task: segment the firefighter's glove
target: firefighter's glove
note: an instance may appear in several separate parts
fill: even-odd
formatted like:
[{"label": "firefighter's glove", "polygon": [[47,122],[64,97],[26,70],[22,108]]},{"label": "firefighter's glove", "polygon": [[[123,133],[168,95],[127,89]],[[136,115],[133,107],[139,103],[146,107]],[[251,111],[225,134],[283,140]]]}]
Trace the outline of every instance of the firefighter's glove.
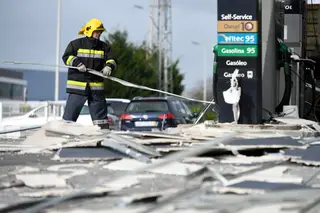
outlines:
[{"label": "firefighter's glove", "polygon": [[102,70],[103,75],[106,76],[110,76],[112,71],[112,68],[108,66],[105,66]]},{"label": "firefighter's glove", "polygon": [[87,70],[86,66],[85,65],[81,63],[78,67],[77,67],[80,72],[86,72]]}]

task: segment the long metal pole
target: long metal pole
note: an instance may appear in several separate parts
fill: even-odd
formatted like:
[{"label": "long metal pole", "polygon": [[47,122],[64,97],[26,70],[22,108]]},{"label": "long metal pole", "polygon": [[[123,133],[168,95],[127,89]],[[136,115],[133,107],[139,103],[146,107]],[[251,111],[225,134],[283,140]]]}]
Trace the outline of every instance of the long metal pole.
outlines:
[{"label": "long metal pole", "polygon": [[61,10],[62,0],[58,0],[57,23],[57,30],[56,47],[56,66],[57,64],[55,71],[55,101],[58,101],[59,99],[59,71],[60,49],[60,30],[61,14]]},{"label": "long metal pole", "polygon": [[164,8],[163,6],[164,12],[164,39],[165,43],[164,52],[164,71],[164,91],[168,92],[168,53],[169,49],[168,38],[168,22],[167,17],[168,9],[168,5],[166,0],[164,0]]},{"label": "long metal pole", "polygon": [[162,46],[161,35],[162,37],[161,30],[162,30],[161,23],[161,4],[160,0],[158,0],[157,4],[158,8],[158,33],[158,40],[157,38],[158,46],[158,86],[159,84],[158,89],[161,90],[162,90]]},{"label": "long metal pole", "polygon": [[153,21],[154,7],[155,3],[154,5],[154,0],[149,0],[149,12],[148,29],[148,56],[151,56],[152,53],[150,52],[152,51],[154,42],[153,39],[154,22]]},{"label": "long metal pole", "polygon": [[207,80],[206,65],[206,49],[207,48],[203,47],[203,100],[206,101],[207,99]]}]

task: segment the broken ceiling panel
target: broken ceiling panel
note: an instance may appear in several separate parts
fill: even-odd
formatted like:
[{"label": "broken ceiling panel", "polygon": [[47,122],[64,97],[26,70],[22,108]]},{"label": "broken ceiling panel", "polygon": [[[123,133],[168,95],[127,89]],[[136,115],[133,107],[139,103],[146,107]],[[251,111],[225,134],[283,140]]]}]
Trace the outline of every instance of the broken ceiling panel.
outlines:
[{"label": "broken ceiling panel", "polygon": [[261,194],[265,193],[269,191],[292,190],[292,193],[299,193],[294,191],[295,190],[306,189],[310,189],[311,187],[303,185],[304,184],[285,183],[269,182],[262,181],[246,180],[245,181],[224,187],[213,187],[213,191],[215,191],[221,193],[225,193],[246,194]]},{"label": "broken ceiling panel", "polygon": [[[139,144],[132,140],[130,140],[127,138],[121,137],[120,135],[116,135],[110,134],[107,136],[112,139],[111,140],[112,141],[125,145],[134,149],[142,153],[144,153],[152,156],[159,157],[162,155],[154,149],[155,148],[150,147],[140,144]],[[110,139],[105,139],[101,144],[105,146],[109,143],[107,142],[110,141]]]},{"label": "broken ceiling panel", "polygon": [[[225,144],[217,144],[217,146],[212,146],[212,148],[208,149],[208,153],[212,154],[212,155],[216,154],[238,150],[239,151],[269,149],[277,149],[275,150],[287,148],[296,149],[306,149],[307,145],[302,144],[297,140],[290,137],[266,137],[264,138],[258,138],[250,139],[252,138],[247,139],[243,138],[235,138],[227,143]],[[159,152],[170,152],[186,150],[195,146],[199,146],[208,142],[206,141],[200,142],[191,144],[187,146],[155,146]]]},{"label": "broken ceiling panel", "polygon": [[49,197],[65,196],[75,191],[72,189],[65,188],[63,189],[55,188],[53,189],[48,189],[39,191],[27,192],[22,192],[18,194],[19,196],[24,197],[40,198]]},{"label": "broken ceiling panel", "polygon": [[105,147],[88,147],[82,148],[84,147],[80,147],[76,148],[63,148],[59,150],[56,154],[53,159],[58,160],[109,160],[113,160],[117,159],[128,158],[128,155],[119,152]]},{"label": "broken ceiling panel", "polygon": [[183,136],[179,135],[177,135],[159,132],[137,132],[131,131],[129,132],[114,132],[115,134],[126,135],[133,136],[133,137],[150,138],[148,137],[155,138],[161,138],[174,139],[178,139],[183,140],[184,138]]},{"label": "broken ceiling panel", "polygon": [[236,178],[232,179],[233,180],[228,181],[228,185],[234,185],[237,183],[245,181],[261,181],[271,183],[289,183],[300,184],[305,180],[301,177],[296,175],[287,174],[287,172],[289,168],[286,166],[274,166],[274,167],[266,169],[252,173]]},{"label": "broken ceiling panel", "polygon": [[151,162],[151,160],[148,156],[137,151],[123,144],[113,140],[104,140],[101,144],[101,146],[111,148],[111,149],[127,155],[132,158],[142,162],[149,163]]},{"label": "broken ceiling panel", "polygon": [[57,174],[47,174],[43,173],[45,174],[17,174],[16,177],[19,181],[21,181],[27,186],[31,188],[42,188],[61,187],[66,187],[67,185],[66,181]]},{"label": "broken ceiling panel", "polygon": [[319,156],[320,150],[320,145],[312,145],[307,148],[308,149],[302,150],[285,150],[283,151],[285,156],[291,157],[291,162],[301,163],[307,165],[320,166],[320,154]]},{"label": "broken ceiling panel", "polygon": [[249,164],[264,163],[269,162],[284,161],[288,160],[288,157],[278,154],[269,154],[271,155],[255,156],[247,156],[243,155],[231,156],[223,157],[220,161],[220,163],[227,164]]},{"label": "broken ceiling panel", "polygon": [[243,208],[242,210],[238,211],[238,213],[254,213],[261,212],[283,213],[299,213],[302,205],[304,204],[301,202],[279,202],[277,203],[261,204],[257,204],[247,208]]},{"label": "broken ceiling panel", "polygon": [[305,146],[297,141],[291,137],[272,137],[268,138],[264,138],[246,139],[235,139],[231,141],[226,145],[231,146],[238,146],[242,148],[257,148],[261,147],[268,148],[305,148]]},{"label": "broken ceiling panel", "polygon": [[[173,162],[165,166],[150,170],[148,171],[150,172],[167,175],[178,175],[185,176],[200,171],[204,166],[197,165],[193,164],[186,164],[177,162]],[[104,168],[111,170],[129,171],[133,171],[146,165],[145,163],[139,162],[135,160],[127,159],[124,159],[117,161],[109,163],[109,164],[104,166]],[[158,160],[153,159],[153,162],[156,162]]]},{"label": "broken ceiling panel", "polygon": [[121,198],[122,205],[125,205],[139,203],[147,203],[156,201],[159,197],[168,196],[169,196],[178,191],[177,189],[170,189],[168,190],[160,191],[144,193],[138,193],[127,195]]},{"label": "broken ceiling panel", "polygon": [[104,186],[107,189],[113,191],[117,191],[121,190],[125,188],[129,188],[140,184],[139,176],[133,175],[131,176],[125,176],[121,178],[121,177],[115,180],[108,181]]},{"label": "broken ceiling panel", "polygon": [[50,146],[65,144],[65,143],[72,142],[72,139],[82,139],[82,140],[95,139],[103,138],[107,135],[106,132],[101,131],[98,127],[92,126],[87,126],[81,125],[77,123],[72,122],[68,122],[57,120],[49,122],[43,126],[33,134],[29,136],[23,141],[23,145],[30,145],[35,146],[41,148],[47,148]]}]

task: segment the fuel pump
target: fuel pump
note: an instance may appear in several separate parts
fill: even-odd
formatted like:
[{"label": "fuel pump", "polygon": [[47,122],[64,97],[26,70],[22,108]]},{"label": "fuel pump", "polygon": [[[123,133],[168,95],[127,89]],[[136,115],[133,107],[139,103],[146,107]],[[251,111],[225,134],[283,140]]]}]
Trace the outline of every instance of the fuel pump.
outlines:
[{"label": "fuel pump", "polygon": [[218,64],[218,59],[217,61],[218,56],[217,53],[218,45],[215,45],[213,48],[213,54],[214,58],[213,67],[213,97],[216,102],[217,98],[217,89],[218,75],[217,70]]},{"label": "fuel pump", "polygon": [[[306,58],[306,59],[302,58],[298,55],[297,54],[293,54],[292,53],[291,58],[297,65],[296,71],[294,72],[297,76],[299,83],[300,83],[298,88],[297,89],[298,93],[296,98],[298,99],[302,98],[303,99],[300,108],[303,113],[303,118],[307,118],[314,108],[315,107],[316,97],[316,80],[314,72],[315,70],[315,66],[316,62],[314,60]],[[306,88],[311,88],[311,102],[306,102],[305,94]],[[308,111],[304,110],[304,105],[310,105]]]},{"label": "fuel pump", "polygon": [[278,60],[278,68],[283,67],[285,79],[285,88],[284,93],[282,99],[275,109],[275,112],[279,114],[279,113],[283,112],[283,106],[285,105],[289,105],[290,101],[291,93],[291,55],[292,55],[291,51],[288,47],[288,46],[283,43],[282,41],[278,40],[279,57]]}]

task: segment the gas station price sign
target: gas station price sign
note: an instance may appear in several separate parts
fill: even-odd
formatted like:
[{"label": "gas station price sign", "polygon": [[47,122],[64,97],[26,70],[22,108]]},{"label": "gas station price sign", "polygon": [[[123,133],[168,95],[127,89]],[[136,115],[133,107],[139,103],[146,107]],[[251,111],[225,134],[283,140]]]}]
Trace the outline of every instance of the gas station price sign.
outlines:
[{"label": "gas station price sign", "polygon": [[218,21],[217,26],[218,33],[219,32],[257,32],[258,30],[258,25],[257,21]]},{"label": "gas station price sign", "polygon": [[217,55],[223,57],[233,56],[236,57],[244,57],[242,56],[249,57],[257,57],[258,55],[258,46],[256,45],[219,45],[217,51]]},{"label": "gas station price sign", "polygon": [[214,82],[213,80],[216,95],[215,99],[220,109],[219,118],[219,122],[234,122],[233,113],[231,109],[231,105],[224,102],[223,92],[230,87],[230,79],[234,70],[238,71],[237,79],[241,88],[240,107],[240,114],[239,123],[248,124],[253,124],[260,123],[262,115],[262,103],[261,99],[262,93],[260,87],[262,79],[260,53],[261,48],[260,35],[260,19],[259,0],[218,0],[217,27],[217,38],[218,44],[214,47],[215,59]]}]

